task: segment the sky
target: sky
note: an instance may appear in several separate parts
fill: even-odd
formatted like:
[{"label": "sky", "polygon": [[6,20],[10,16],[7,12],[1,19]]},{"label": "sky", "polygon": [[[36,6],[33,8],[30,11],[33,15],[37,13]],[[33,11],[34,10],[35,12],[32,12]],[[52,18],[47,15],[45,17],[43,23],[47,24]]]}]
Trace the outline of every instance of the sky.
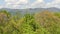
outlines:
[{"label": "sky", "polygon": [[8,8],[15,9],[19,9],[32,8],[46,8],[55,7],[60,8],[60,0],[0,0],[0,8]]}]

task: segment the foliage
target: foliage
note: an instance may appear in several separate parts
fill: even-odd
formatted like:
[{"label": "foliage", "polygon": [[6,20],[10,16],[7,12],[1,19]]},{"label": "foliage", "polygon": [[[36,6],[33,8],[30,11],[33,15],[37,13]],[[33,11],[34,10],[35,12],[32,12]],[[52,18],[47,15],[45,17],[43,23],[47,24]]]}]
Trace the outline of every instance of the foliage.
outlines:
[{"label": "foliage", "polygon": [[60,14],[56,13],[53,13],[48,11],[44,11],[40,13],[39,13],[35,14],[37,13],[33,14],[29,14],[29,13],[24,14],[24,16],[18,12],[16,12],[16,14],[12,16],[12,14],[5,10],[1,10],[3,11],[0,11],[0,34],[60,34],[60,15],[59,17]]}]

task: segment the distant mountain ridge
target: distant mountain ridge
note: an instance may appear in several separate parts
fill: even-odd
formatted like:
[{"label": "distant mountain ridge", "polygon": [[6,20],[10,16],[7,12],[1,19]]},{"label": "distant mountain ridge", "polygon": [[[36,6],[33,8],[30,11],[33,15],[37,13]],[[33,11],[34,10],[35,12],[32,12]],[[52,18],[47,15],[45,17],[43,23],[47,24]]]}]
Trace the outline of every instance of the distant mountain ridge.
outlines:
[{"label": "distant mountain ridge", "polygon": [[13,12],[17,12],[18,11],[22,13],[26,13],[27,12],[31,13],[44,11],[47,10],[53,12],[60,12],[60,9],[58,8],[53,7],[49,8],[34,8],[22,9],[16,9],[4,8],[0,9],[1,10],[6,10],[13,13]]}]

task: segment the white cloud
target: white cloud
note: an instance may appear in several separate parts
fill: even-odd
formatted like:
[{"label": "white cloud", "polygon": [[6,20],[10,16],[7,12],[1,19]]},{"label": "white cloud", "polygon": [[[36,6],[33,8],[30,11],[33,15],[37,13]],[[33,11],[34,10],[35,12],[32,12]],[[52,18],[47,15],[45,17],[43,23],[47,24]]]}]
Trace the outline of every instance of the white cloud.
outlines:
[{"label": "white cloud", "polygon": [[[6,7],[11,8],[16,8],[21,5],[24,5],[25,3],[25,6],[28,2],[28,0],[5,0],[6,4],[5,3]],[[21,6],[21,7],[22,7],[23,6]]]},{"label": "white cloud", "polygon": [[0,5],[0,8],[2,8],[4,7]]},{"label": "white cloud", "polygon": [[29,0],[5,0],[6,4],[6,7],[11,8],[28,8],[32,7],[30,8],[36,7],[37,4],[44,2],[43,0],[37,0],[33,3],[31,4],[30,5]]},{"label": "white cloud", "polygon": [[31,7],[35,8],[34,7],[40,8],[44,8],[55,7],[60,8],[60,0],[54,0],[51,2],[45,3],[45,1],[43,0],[38,0],[32,4],[31,3]]},{"label": "white cloud", "polygon": [[2,9],[2,7],[9,8],[15,8],[13,9],[18,8],[47,8],[52,7],[56,7],[60,8],[60,0],[54,0],[51,2],[45,3],[45,1],[43,0],[34,0],[36,1],[32,3],[31,4],[29,0],[5,0],[5,2],[6,2],[4,6],[0,6]]},{"label": "white cloud", "polygon": [[35,2],[31,4],[31,6],[35,6],[37,4],[44,2],[43,0],[36,0]]},{"label": "white cloud", "polygon": [[60,4],[60,0],[54,0],[53,2],[49,3],[46,4],[46,7],[55,7],[59,8]]},{"label": "white cloud", "polygon": [[35,0],[38,2],[43,2],[43,0]]}]

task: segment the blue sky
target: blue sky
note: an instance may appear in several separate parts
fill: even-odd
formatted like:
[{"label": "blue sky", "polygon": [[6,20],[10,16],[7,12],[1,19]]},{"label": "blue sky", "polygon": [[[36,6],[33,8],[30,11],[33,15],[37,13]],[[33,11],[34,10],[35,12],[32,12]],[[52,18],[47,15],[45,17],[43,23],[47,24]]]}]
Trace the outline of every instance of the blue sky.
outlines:
[{"label": "blue sky", "polygon": [[4,0],[0,0],[0,5],[4,5],[5,4]]},{"label": "blue sky", "polygon": [[0,0],[0,8],[10,8],[14,9],[27,8],[44,8],[55,7],[60,8],[60,4],[59,6],[60,2],[60,0]]},{"label": "blue sky", "polygon": [[52,2],[54,0],[44,0],[46,4],[47,3]]}]

